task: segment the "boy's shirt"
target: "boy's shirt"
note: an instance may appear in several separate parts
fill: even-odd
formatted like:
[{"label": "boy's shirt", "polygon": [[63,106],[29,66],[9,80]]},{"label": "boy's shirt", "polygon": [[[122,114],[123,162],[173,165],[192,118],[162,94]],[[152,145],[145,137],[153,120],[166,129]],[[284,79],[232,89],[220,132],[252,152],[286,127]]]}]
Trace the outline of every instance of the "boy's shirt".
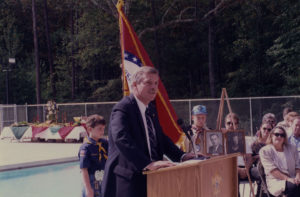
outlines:
[{"label": "boy's shirt", "polygon": [[103,139],[99,139],[98,143],[93,139],[89,137],[87,137],[87,139],[85,143],[81,145],[80,149],[79,150],[78,156],[80,160],[80,168],[87,168],[90,175],[94,175],[97,170],[99,171],[104,170],[106,160],[107,160],[108,147],[108,143],[107,140]]}]

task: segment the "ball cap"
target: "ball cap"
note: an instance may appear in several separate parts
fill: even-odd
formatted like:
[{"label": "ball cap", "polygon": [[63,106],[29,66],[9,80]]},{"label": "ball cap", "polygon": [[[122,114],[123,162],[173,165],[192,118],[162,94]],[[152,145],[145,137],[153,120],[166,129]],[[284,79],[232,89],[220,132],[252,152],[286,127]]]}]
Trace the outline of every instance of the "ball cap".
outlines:
[{"label": "ball cap", "polygon": [[192,115],[196,115],[201,114],[207,115],[207,111],[205,106],[203,105],[197,105],[193,107],[192,111]]}]

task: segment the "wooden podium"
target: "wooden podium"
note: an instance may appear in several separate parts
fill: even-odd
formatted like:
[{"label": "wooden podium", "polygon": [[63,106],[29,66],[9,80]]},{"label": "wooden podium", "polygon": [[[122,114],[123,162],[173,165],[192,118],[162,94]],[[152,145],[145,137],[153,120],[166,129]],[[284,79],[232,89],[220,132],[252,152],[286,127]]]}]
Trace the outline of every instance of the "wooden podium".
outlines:
[{"label": "wooden podium", "polygon": [[185,162],[173,167],[165,168],[154,171],[150,171],[145,173],[147,176],[147,197],[238,197],[238,186],[237,163],[237,157],[239,153],[234,154],[219,156],[203,161],[196,160],[192,160]]}]

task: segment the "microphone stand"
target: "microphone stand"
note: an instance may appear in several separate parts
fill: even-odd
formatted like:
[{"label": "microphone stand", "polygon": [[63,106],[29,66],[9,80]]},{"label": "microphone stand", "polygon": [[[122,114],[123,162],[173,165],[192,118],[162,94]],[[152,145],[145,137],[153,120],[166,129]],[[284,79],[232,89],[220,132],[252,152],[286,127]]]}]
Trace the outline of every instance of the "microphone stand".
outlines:
[{"label": "microphone stand", "polygon": [[189,127],[185,127],[184,124],[183,120],[182,119],[178,119],[177,122],[177,123],[181,128],[183,132],[184,132],[190,142],[192,146],[192,150],[194,153],[196,158],[198,158],[198,155],[196,153],[195,145],[192,139],[190,134],[189,133],[189,132],[191,129],[190,125]]},{"label": "microphone stand", "polygon": [[183,130],[185,134],[189,140],[192,146],[192,151],[194,152],[195,156],[195,158],[198,158],[198,155],[196,153],[195,145],[191,137],[186,129],[183,129]]}]

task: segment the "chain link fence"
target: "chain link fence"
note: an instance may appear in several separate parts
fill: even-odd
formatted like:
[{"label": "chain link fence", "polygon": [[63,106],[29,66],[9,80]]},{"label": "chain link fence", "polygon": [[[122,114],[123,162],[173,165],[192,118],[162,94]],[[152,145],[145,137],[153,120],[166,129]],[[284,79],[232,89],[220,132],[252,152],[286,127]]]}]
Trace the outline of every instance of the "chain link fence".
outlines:
[{"label": "chain link fence", "polygon": [[[278,122],[283,119],[282,112],[285,107],[291,107],[295,111],[300,112],[300,96],[282,96],[278,97],[258,97],[236,98],[231,98],[229,99],[232,111],[239,115],[240,121],[240,127],[246,131],[246,135],[251,136],[256,133],[261,123],[262,116],[267,113],[274,113]],[[3,127],[8,126],[16,122],[20,122],[24,121],[32,123],[37,121],[44,122],[46,118],[46,104],[39,105],[0,105],[0,128],[2,131]],[[92,114],[97,114],[102,115],[109,124],[109,119],[112,108],[116,102],[98,102],[96,103],[70,103],[58,104],[59,110],[57,115],[58,119],[58,122],[74,122],[73,117],[88,116]],[[201,104],[206,106],[208,111],[207,120],[207,126],[212,129],[216,129],[216,123],[219,107],[220,99],[188,99],[184,100],[170,100],[176,112],[177,116],[183,120],[186,125],[190,124],[191,120],[191,108],[195,105]],[[227,105],[225,100],[224,109],[223,120],[228,111]]]}]

